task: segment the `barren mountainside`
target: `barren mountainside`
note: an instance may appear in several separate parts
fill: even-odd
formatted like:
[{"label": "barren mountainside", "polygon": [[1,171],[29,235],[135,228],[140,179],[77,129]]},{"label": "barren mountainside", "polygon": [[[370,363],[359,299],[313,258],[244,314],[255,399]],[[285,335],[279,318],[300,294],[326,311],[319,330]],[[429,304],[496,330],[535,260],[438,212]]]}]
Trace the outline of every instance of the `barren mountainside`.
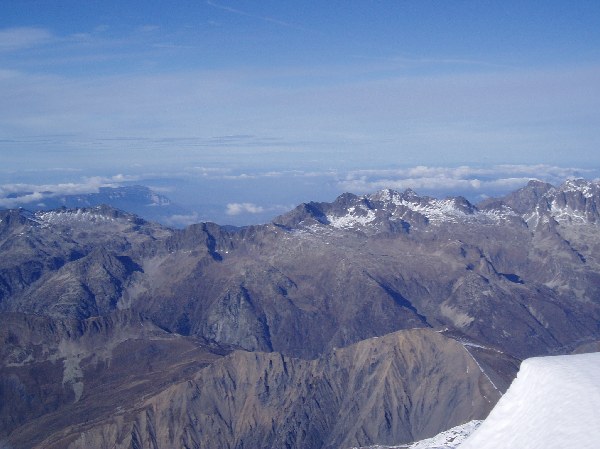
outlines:
[{"label": "barren mountainside", "polygon": [[386,190],[363,196],[344,194],[331,203],[306,203],[264,225],[233,229],[206,222],[175,231],[105,206],[31,213],[21,209],[0,211],[0,354],[0,440],[9,447],[109,447],[122,448],[217,447],[330,448],[405,443],[424,438],[470,420],[484,418],[515,375],[520,359],[536,355],[566,353],[595,345],[600,338],[600,214],[600,183],[571,179],[558,187],[535,181],[508,196],[474,205],[462,197],[439,199]]}]

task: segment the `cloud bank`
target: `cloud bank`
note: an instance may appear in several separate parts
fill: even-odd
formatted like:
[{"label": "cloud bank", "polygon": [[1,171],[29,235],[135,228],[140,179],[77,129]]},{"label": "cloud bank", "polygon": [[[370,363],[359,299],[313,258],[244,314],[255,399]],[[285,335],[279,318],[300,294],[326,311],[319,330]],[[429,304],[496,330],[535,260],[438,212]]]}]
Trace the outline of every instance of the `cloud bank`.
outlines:
[{"label": "cloud bank", "polygon": [[344,178],[337,181],[341,190],[357,193],[365,193],[387,188],[398,190],[404,190],[410,188],[417,191],[438,192],[446,195],[457,194],[469,194],[473,197],[479,197],[506,193],[524,186],[530,180],[535,179],[545,181],[555,185],[562,183],[565,179],[581,177],[593,177],[597,175],[599,170],[579,168],[570,168],[539,164],[533,165],[499,165],[488,167],[475,167],[469,166],[449,167],[419,166],[408,168],[377,170],[357,170],[348,172]]},{"label": "cloud bank", "polygon": [[101,187],[117,187],[126,182],[130,182],[138,180],[138,176],[118,174],[110,177],[97,176],[89,177],[85,177],[79,182],[75,182],[52,184],[42,184],[12,183],[0,185],[0,207],[7,208],[12,208],[26,205],[32,203],[40,203],[45,199],[59,197],[65,195],[79,195],[84,194],[97,193]]}]

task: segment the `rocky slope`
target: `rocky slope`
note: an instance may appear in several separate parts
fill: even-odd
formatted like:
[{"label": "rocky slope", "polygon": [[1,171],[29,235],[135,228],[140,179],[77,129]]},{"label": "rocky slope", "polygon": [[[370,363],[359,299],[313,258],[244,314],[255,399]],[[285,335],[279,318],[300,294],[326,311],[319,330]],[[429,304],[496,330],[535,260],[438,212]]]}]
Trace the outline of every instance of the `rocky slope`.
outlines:
[{"label": "rocky slope", "polygon": [[[380,339],[370,339],[310,361],[291,358],[275,353],[237,351],[196,372],[187,380],[175,383],[158,394],[136,400],[133,409],[119,411],[93,423],[78,421],[31,447],[49,448],[106,447],[124,448],[137,447],[169,448],[176,447],[254,447],[269,448],[314,447],[333,448],[377,442],[410,441],[434,435],[439,428],[448,428],[465,421],[485,417],[500,395],[464,346],[431,330],[414,330],[394,333]],[[34,421],[11,436],[11,441],[20,444],[39,423]]]},{"label": "rocky slope", "polygon": [[[307,427],[319,410],[297,406],[309,379],[317,376],[314,366],[331,362],[341,349],[367,339],[377,349],[375,337],[416,328],[458,342],[463,354],[465,348],[500,391],[507,389],[520,359],[535,355],[570,352],[600,341],[600,233],[600,184],[576,179],[557,187],[534,181],[505,198],[488,200],[476,206],[461,198],[437,199],[386,190],[361,197],[346,193],[332,203],[305,203],[269,224],[232,230],[209,223],[173,230],[103,206],[93,208],[30,213],[23,210],[0,211],[0,336],[2,340],[0,435],[21,447],[75,444],[77,431],[98,442],[105,437],[133,447],[152,447],[154,439],[166,448],[175,441],[221,441],[225,447],[250,447],[251,435],[261,435],[265,444],[281,443],[274,434],[295,435],[284,442],[289,447],[330,447],[401,442],[431,436],[461,420],[435,419],[432,427],[402,427],[401,409],[376,403],[393,414],[393,430],[380,427],[388,415],[372,415],[354,431],[340,416],[346,379],[335,378],[334,369],[326,377],[330,385],[322,391],[332,403],[318,432]],[[220,404],[202,412],[201,428],[187,417],[169,427],[159,413],[184,414],[191,401],[187,387],[200,384],[214,395],[225,390],[205,376],[226,376],[257,389],[258,380],[242,370],[254,356],[256,366],[269,366],[269,391],[280,390],[295,403],[271,402],[270,428],[258,410],[234,409],[226,420]],[[439,389],[436,401],[450,409],[452,392]],[[297,377],[287,377],[278,359],[299,367]],[[168,394],[177,395],[177,410],[159,401]],[[409,415],[417,403],[413,392],[407,393],[407,408]],[[482,415],[475,408],[458,415],[466,419]],[[359,364],[360,356],[354,355],[337,367]],[[88,416],[87,423],[70,420],[73,415]],[[114,385],[117,396],[107,394],[104,385]],[[150,375],[159,358],[161,375]],[[177,392],[168,390],[169,379],[178,383]],[[153,410],[142,426],[141,411]],[[244,393],[236,388],[226,393],[235,398]],[[360,414],[369,400],[353,405]],[[388,384],[404,388],[399,376]],[[374,370],[380,383],[388,372]],[[200,431],[213,421],[214,433]],[[120,416],[118,423],[106,421],[108,416]],[[231,426],[243,416],[244,427]],[[399,440],[382,441],[393,432]]]},{"label": "rocky slope", "polygon": [[3,364],[0,368],[0,425],[5,435],[10,434],[11,447],[32,447],[47,434],[66,428],[74,422],[94,422],[118,410],[124,410],[140,397],[160,391],[172,383],[187,378],[198,369],[211,363],[228,352],[225,348],[215,348],[193,339],[174,335],[158,328],[150,323],[128,313],[115,313],[108,317],[98,317],[80,321],[69,320],[60,322],[43,317],[10,313],[1,316],[0,325],[1,352]]}]

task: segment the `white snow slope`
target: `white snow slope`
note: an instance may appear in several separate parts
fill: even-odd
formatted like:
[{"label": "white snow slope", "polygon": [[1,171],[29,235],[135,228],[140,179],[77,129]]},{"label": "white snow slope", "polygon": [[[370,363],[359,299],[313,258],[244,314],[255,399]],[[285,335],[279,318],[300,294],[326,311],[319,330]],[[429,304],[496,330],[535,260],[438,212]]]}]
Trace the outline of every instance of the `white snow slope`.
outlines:
[{"label": "white snow slope", "polygon": [[523,361],[517,377],[481,426],[462,443],[458,449],[600,449],[600,353],[533,358]]}]

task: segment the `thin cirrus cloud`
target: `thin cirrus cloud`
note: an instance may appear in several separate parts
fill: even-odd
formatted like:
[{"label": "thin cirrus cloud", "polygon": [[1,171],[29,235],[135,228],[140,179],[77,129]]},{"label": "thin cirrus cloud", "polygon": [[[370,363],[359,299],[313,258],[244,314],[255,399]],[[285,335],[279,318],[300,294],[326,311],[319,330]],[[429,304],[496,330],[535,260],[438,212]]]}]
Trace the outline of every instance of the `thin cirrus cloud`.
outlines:
[{"label": "thin cirrus cloud", "polygon": [[[566,151],[597,164],[598,158],[591,149],[600,143],[595,125],[600,108],[597,81],[600,69],[592,67],[578,69],[472,73],[421,78],[399,74],[371,79],[352,79],[353,66],[342,68],[349,73],[347,82],[330,85],[338,76],[334,70],[328,80],[317,77],[313,80],[266,70],[196,71],[73,78],[5,71],[0,89],[3,106],[0,116],[5,136],[16,140],[21,151],[29,151],[25,136],[70,134],[77,130],[76,148],[96,148],[99,141],[106,148],[129,148],[132,142],[117,136],[144,136],[152,140],[151,159],[160,159],[160,152],[179,144],[172,139],[188,139],[187,145],[196,147],[237,146],[253,153],[271,150],[283,162],[305,160],[306,151],[322,150],[325,145],[352,157],[361,166],[368,158],[361,156],[367,149],[381,161],[402,157],[410,163],[430,163],[440,158],[440,148],[445,148],[445,158],[457,161],[487,159],[497,163],[501,157],[512,162],[550,161],[557,164],[566,158]],[[210,139],[213,135],[242,136],[235,139]],[[270,136],[266,138],[249,138],[244,136]],[[64,146],[73,146],[73,142],[65,141]]]},{"label": "thin cirrus cloud", "polygon": [[[183,166],[238,163],[245,154],[273,172],[274,167],[313,169],[325,166],[341,169],[388,166],[392,164],[451,164],[478,161],[486,164],[547,162],[553,164],[600,164],[599,154],[592,150],[600,144],[597,126],[600,108],[597,83],[600,71],[596,68],[504,73],[473,73],[416,78],[400,74],[376,79],[352,79],[352,67],[348,67],[350,75],[347,83],[329,85],[329,81],[308,82],[289,73],[264,70],[201,71],[135,74],[130,76],[99,76],[76,78],[54,75],[34,75],[16,71],[1,73],[0,94],[0,121],[6,142],[0,142],[0,151],[17,150],[22,156],[13,164],[48,165],[51,161],[32,156],[40,147],[33,136],[51,136],[48,148],[59,148],[71,163],[101,165],[108,170],[136,162],[165,166],[180,161]],[[81,155],[85,150],[90,154],[85,160],[68,154]],[[280,81],[267,85],[273,75]],[[337,79],[334,69],[329,80]],[[51,163],[65,164],[55,159]]]},{"label": "thin cirrus cloud", "polygon": [[[438,29],[424,27],[420,20],[440,9],[429,5],[408,8],[400,2],[375,8],[364,6],[314,8],[208,0],[181,8],[139,8],[134,4],[106,8],[82,6],[79,14],[67,15],[42,2],[25,16],[14,6],[12,22],[33,25],[0,29],[0,152],[16,151],[24,157],[12,159],[14,166],[48,165],[48,159],[36,157],[42,146],[81,166],[113,163],[113,171],[137,160],[150,161],[161,167],[174,161],[184,166],[240,160],[243,152],[270,169],[332,167],[341,169],[398,164],[528,163],[577,164],[600,165],[598,122],[600,118],[600,68],[592,36],[596,36],[595,7],[550,5],[539,22],[532,25],[524,13],[497,17],[495,9],[480,11],[482,21],[475,20],[466,27],[485,31],[471,36],[463,27],[461,8],[451,8],[457,23],[442,13]],[[514,48],[516,30],[540,40],[547,56],[539,58],[535,39],[522,39],[522,47]],[[50,142],[33,141],[38,136],[57,136]],[[211,141],[209,135],[243,137]],[[534,7],[512,7],[508,11],[533,11]],[[272,140],[247,138],[243,136],[269,136]],[[86,159],[70,157],[87,151]],[[567,10],[577,15],[554,16]],[[473,45],[463,48],[466,36]]]},{"label": "thin cirrus cloud", "polygon": [[0,52],[8,52],[20,50],[46,44],[53,41],[55,38],[49,30],[43,28],[31,27],[15,27],[13,28],[0,29]]},{"label": "thin cirrus cloud", "polygon": [[209,6],[232,14],[241,16],[273,24],[284,27],[298,30],[302,30],[306,31],[306,28],[302,27],[299,25],[289,22],[284,21],[273,17],[261,15],[252,14],[242,10],[219,4],[210,0],[205,3]]}]

